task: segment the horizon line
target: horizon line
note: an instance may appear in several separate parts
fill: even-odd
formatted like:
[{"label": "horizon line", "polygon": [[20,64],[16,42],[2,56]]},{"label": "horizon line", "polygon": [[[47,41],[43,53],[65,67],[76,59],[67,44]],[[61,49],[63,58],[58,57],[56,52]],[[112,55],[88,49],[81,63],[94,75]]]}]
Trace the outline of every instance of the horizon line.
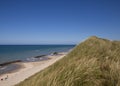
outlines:
[{"label": "horizon line", "polygon": [[0,44],[1,45],[77,45],[75,44]]}]

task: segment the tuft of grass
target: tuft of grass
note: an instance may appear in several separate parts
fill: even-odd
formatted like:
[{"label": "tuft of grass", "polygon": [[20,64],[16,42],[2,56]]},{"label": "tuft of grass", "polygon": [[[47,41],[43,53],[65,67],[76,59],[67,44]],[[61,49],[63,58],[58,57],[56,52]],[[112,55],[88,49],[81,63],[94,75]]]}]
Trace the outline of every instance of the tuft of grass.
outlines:
[{"label": "tuft of grass", "polygon": [[78,45],[66,56],[62,59],[58,61],[44,70],[34,75],[22,82],[16,85],[17,86],[120,86],[120,41],[112,41],[104,39],[102,39],[94,36],[87,39],[87,40]]}]

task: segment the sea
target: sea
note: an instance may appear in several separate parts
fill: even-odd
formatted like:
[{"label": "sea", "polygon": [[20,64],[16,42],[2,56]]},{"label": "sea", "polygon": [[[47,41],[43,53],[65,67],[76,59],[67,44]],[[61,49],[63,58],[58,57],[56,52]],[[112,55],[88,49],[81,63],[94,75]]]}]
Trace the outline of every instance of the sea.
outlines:
[{"label": "sea", "polygon": [[29,58],[41,55],[48,55],[54,52],[66,52],[70,50],[76,46],[74,45],[0,45],[0,64],[3,63],[16,60],[22,60],[24,61],[28,59]]}]

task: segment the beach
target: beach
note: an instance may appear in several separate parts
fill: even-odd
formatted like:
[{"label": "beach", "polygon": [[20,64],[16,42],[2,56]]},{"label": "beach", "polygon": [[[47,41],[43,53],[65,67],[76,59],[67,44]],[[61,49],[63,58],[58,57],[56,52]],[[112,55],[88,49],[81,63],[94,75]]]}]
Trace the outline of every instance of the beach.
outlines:
[{"label": "beach", "polygon": [[48,55],[47,58],[49,58],[49,59],[38,61],[33,62],[35,61],[32,62],[19,62],[13,63],[18,65],[22,66],[18,69],[12,72],[8,73],[7,73],[0,75],[0,79],[4,79],[2,80],[0,80],[0,86],[13,86],[21,82],[22,81],[23,81],[33,75],[37,73],[38,72],[39,72],[44,69],[51,65],[62,58],[68,53],[66,52],[62,52],[62,53],[57,54],[59,55]]}]

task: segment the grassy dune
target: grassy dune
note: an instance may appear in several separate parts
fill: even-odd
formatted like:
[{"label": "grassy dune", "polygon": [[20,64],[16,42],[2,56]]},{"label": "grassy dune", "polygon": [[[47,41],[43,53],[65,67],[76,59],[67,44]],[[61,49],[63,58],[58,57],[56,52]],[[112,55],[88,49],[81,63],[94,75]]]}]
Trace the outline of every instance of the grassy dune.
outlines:
[{"label": "grassy dune", "polygon": [[87,40],[78,45],[66,56],[62,59],[52,65],[44,70],[34,75],[22,82],[15,86],[120,86],[120,41],[112,41],[95,37],[95,36],[92,37],[88,38]]}]

